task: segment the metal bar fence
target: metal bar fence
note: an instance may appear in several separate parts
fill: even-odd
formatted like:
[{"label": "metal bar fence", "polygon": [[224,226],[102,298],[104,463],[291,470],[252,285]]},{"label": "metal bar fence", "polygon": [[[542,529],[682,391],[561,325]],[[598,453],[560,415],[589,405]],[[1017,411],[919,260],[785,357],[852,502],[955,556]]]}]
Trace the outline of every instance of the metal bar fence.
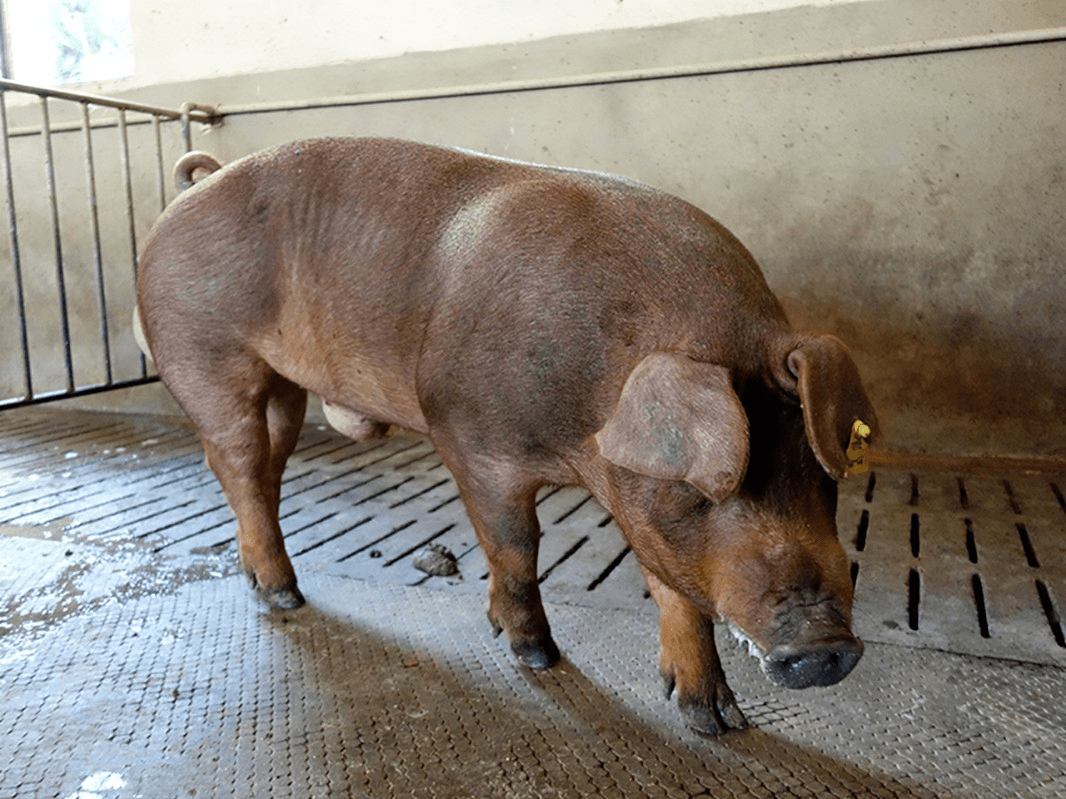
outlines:
[{"label": "metal bar fence", "polygon": [[[0,80],[0,200],[6,208],[7,238],[0,245],[0,281],[0,410],[93,394],[157,381],[129,333],[137,270],[138,238],[168,202],[165,176],[175,156],[190,149],[192,122],[214,124],[220,120],[210,108],[191,104],[176,109]],[[43,183],[33,164],[35,160],[43,167]],[[78,161],[84,178],[76,179]]]}]

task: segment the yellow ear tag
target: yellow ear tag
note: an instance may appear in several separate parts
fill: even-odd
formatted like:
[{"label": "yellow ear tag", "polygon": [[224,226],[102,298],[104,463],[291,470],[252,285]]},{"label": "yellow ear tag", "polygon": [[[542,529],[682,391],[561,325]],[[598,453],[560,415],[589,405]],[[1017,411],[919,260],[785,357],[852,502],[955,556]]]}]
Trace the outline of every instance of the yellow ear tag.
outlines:
[{"label": "yellow ear tag", "polygon": [[870,427],[861,420],[856,419],[852,425],[849,444],[846,451],[846,455],[848,463],[848,476],[865,473],[869,468],[866,461],[868,450],[868,440],[872,432]]}]

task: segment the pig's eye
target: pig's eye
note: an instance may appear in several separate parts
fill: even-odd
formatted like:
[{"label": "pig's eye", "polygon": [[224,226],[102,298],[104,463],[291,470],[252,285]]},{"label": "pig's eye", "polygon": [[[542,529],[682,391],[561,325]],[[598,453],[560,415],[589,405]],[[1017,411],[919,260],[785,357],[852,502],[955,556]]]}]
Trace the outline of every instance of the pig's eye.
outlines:
[{"label": "pig's eye", "polygon": [[693,486],[684,482],[675,482],[670,484],[669,491],[670,495],[668,503],[678,517],[684,518],[696,515],[700,516],[705,515],[714,507],[714,503],[705,495]]},{"label": "pig's eye", "polygon": [[701,493],[697,492],[698,496],[690,511],[691,514],[700,515],[707,515],[715,504],[707,497]]}]

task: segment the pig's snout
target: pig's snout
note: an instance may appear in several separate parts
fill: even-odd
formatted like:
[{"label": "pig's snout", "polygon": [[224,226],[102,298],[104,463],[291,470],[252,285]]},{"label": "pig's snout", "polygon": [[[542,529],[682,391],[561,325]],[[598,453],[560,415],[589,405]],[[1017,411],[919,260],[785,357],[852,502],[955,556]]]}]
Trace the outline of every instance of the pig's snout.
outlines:
[{"label": "pig's snout", "polygon": [[777,684],[794,689],[829,686],[837,683],[850,673],[863,654],[863,642],[850,635],[839,635],[799,644],[793,643],[772,647],[763,660],[763,668],[768,677]]}]

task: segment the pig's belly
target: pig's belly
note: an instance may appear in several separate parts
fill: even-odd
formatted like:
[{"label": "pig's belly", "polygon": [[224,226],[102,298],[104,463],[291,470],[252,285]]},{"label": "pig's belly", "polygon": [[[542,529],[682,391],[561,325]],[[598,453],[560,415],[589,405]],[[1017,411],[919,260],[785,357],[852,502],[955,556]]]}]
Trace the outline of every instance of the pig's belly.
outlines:
[{"label": "pig's belly", "polygon": [[355,434],[375,422],[389,424],[422,433],[428,433],[428,427],[416,395],[413,370],[362,357],[325,352],[313,347],[263,348],[263,357],[279,374],[320,397],[327,408],[327,420],[342,433]]}]

